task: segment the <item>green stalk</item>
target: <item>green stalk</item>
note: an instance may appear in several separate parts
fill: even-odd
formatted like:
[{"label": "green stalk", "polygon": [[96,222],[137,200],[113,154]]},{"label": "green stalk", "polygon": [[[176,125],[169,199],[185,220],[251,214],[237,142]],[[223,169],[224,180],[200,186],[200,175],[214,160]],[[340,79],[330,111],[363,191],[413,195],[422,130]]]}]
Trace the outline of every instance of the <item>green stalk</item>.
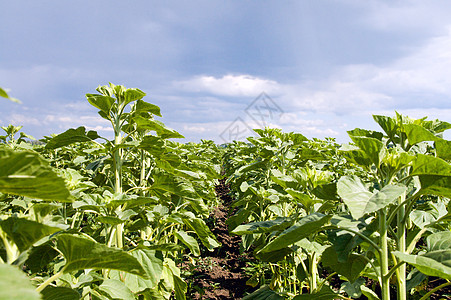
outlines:
[{"label": "green stalk", "polygon": [[[122,194],[122,182],[121,178],[122,162],[121,152],[122,152],[120,148],[116,148],[113,153],[114,166],[115,180],[115,184],[114,188],[116,194]],[[123,224],[117,224],[116,227],[116,240],[115,246],[121,249],[123,248]],[[120,145],[122,141],[121,134],[120,123],[119,125],[120,119],[118,115],[115,121],[115,138],[114,145],[116,146]],[[120,206],[116,209],[120,210],[122,209]]]},{"label": "green stalk", "polygon": [[310,294],[316,292],[317,288],[317,275],[318,275],[316,259],[316,253],[314,253],[310,256],[309,254],[309,263],[310,283]]},{"label": "green stalk", "polygon": [[390,279],[388,275],[389,273],[388,247],[387,239],[388,239],[386,219],[386,215],[385,211],[381,210],[379,212],[379,221],[380,243],[381,249],[380,258],[381,256],[380,263],[381,263],[380,268],[380,272],[382,280],[381,284],[382,292],[382,300],[390,300]]},{"label": "green stalk", "polygon": [[451,285],[451,282],[449,281],[447,282],[446,282],[438,286],[431,290],[421,298],[420,299],[420,300],[424,300],[429,299],[432,294],[441,289],[447,286]]},{"label": "green stalk", "polygon": [[[405,218],[405,207],[403,206],[398,210],[397,221],[397,234],[398,244],[397,250],[402,253],[406,253],[406,228],[404,220]],[[399,268],[397,272],[398,296],[398,300],[407,300],[406,279],[406,265],[402,264]],[[398,198],[398,204],[402,204],[405,200],[405,193]]]},{"label": "green stalk", "polygon": [[40,292],[51,283],[57,279],[61,276],[63,275],[64,269],[63,267],[62,270],[55,274],[49,278],[38,287],[36,289],[37,292]]}]

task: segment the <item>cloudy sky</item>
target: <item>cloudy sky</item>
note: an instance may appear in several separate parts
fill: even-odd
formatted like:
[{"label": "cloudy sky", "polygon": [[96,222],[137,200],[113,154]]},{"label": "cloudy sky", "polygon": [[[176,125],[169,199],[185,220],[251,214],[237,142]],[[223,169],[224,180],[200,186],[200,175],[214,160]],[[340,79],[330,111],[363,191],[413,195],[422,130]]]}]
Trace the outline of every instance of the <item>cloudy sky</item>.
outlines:
[{"label": "cloudy sky", "polygon": [[23,131],[38,138],[74,127],[85,126],[105,136],[111,136],[109,125],[99,117],[95,108],[90,106],[84,95],[109,82],[142,89],[148,94],[144,99],[161,107],[164,122],[184,135],[187,141],[198,141],[202,138],[223,142],[240,135],[250,134],[249,128],[267,125],[302,133],[309,137],[335,137],[339,141],[347,141],[346,130],[357,128],[379,129],[371,114],[394,115],[395,111],[417,118],[425,116],[451,122],[451,1],[426,1],[324,0],[306,1],[232,1],[200,0],[186,1],[50,0],[0,1],[0,86],[9,89],[11,95],[22,100],[21,105],[2,100],[0,115],[0,125],[23,125]]}]

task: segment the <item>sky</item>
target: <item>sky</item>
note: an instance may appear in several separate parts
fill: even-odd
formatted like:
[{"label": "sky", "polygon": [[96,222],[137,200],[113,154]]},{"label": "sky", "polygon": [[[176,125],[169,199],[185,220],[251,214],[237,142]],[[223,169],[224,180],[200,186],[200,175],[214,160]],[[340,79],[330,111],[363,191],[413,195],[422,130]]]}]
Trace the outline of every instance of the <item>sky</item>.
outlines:
[{"label": "sky", "polygon": [[10,95],[21,100],[21,105],[5,100],[1,102],[0,125],[22,125],[24,132],[38,138],[82,126],[109,138],[113,135],[111,127],[86,100],[85,94],[94,93],[97,86],[112,83],[143,90],[148,95],[143,99],[160,107],[164,123],[184,135],[183,141],[213,140],[222,143],[252,135],[252,129],[268,126],[301,133],[310,138],[334,137],[340,143],[348,140],[346,131],[357,128],[380,130],[371,115],[394,116],[395,111],[415,118],[426,117],[451,122],[451,2],[442,0],[419,1],[345,0],[286,1],[214,0],[173,1],[63,0],[0,0],[0,86],[9,89]]}]

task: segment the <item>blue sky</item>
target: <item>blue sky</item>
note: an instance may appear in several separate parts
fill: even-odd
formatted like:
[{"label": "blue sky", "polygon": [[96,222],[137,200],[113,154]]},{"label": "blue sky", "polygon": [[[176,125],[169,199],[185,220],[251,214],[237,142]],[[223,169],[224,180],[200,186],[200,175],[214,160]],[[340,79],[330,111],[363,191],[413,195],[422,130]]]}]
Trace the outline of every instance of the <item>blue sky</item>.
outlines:
[{"label": "blue sky", "polygon": [[303,133],[309,137],[335,137],[339,141],[347,141],[346,131],[357,128],[379,129],[372,119],[371,114],[394,115],[394,110],[413,117],[427,117],[451,122],[451,2],[434,0],[428,1],[319,0],[311,1],[179,1],[55,0],[31,1],[0,1],[0,86],[10,89],[10,94],[24,102],[20,105],[3,101],[0,113],[0,125],[23,125],[23,131],[38,138],[74,127],[85,126],[105,136],[111,136],[110,126],[97,115],[97,110],[89,105],[84,95],[109,82],[142,89],[148,94],[144,99],[161,107],[164,122],[184,135],[187,141],[197,141],[201,138],[224,142],[224,132],[240,122],[251,128],[263,125],[245,111],[261,93],[265,92],[280,109],[276,117],[266,119],[266,125]]}]

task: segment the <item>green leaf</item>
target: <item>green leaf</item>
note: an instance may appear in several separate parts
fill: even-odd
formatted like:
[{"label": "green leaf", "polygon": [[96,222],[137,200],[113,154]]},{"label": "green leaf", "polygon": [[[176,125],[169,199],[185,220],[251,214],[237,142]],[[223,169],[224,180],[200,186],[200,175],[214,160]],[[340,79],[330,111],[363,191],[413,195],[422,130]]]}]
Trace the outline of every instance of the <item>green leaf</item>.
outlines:
[{"label": "green leaf", "polygon": [[355,280],[357,281],[349,282],[343,282],[341,285],[340,292],[343,291],[350,297],[354,298],[358,298],[362,295],[361,288],[365,283],[365,279],[363,278],[359,278]]},{"label": "green leaf", "polygon": [[430,276],[439,277],[449,280],[451,280],[451,250],[447,249],[448,250],[441,250],[429,252],[425,254],[421,255],[411,255],[396,251],[392,252],[398,259],[416,267],[419,271],[426,275]]},{"label": "green leaf", "polygon": [[177,300],[186,300],[187,284],[181,277],[174,274],[173,277],[174,282],[175,294]]},{"label": "green leaf", "polygon": [[368,298],[368,300],[380,300],[380,299],[376,293],[367,287],[365,286],[360,286],[362,294]]},{"label": "green leaf", "polygon": [[163,264],[163,256],[161,252],[152,250],[142,249],[137,249],[129,253],[137,259],[144,269],[148,275],[148,279],[145,279],[140,276],[128,273],[123,273],[114,270],[110,271],[110,277],[115,279],[122,280],[130,290],[134,293],[142,292],[147,289],[152,289],[156,287],[162,276]]},{"label": "green leaf", "polygon": [[112,97],[103,95],[95,94],[86,94],[86,97],[89,103],[100,110],[101,111],[106,115],[108,116],[113,105],[116,101],[117,100]]},{"label": "green leaf", "polygon": [[112,216],[100,216],[96,218],[97,221],[103,223],[103,224],[116,225],[120,224],[124,222],[125,222],[125,220],[121,220],[120,218]]},{"label": "green leaf", "polygon": [[385,155],[386,151],[385,144],[381,141],[375,138],[359,136],[354,136],[350,134],[350,137],[355,144],[360,148],[371,161],[371,162],[377,166],[379,166]]},{"label": "green leaf", "polygon": [[[132,103],[130,102],[136,101],[146,96],[146,93],[145,93],[139,89],[135,88],[127,88],[123,94],[122,98],[125,104]],[[122,97],[118,97],[119,99]]]},{"label": "green leaf", "polygon": [[63,179],[58,176],[49,165],[48,162],[35,152],[29,151],[16,151],[6,148],[0,148],[0,192],[46,200],[52,200],[64,202],[71,202],[70,195]]},{"label": "green leaf", "polygon": [[447,250],[451,249],[451,231],[441,231],[443,232],[439,232],[429,235],[426,239],[427,246],[428,252],[442,250]]},{"label": "green leaf", "polygon": [[127,286],[122,281],[114,279],[105,279],[101,285],[99,286],[99,290],[100,290],[108,294],[112,299],[125,300],[135,300],[135,298],[133,294]]},{"label": "green leaf", "polygon": [[64,267],[64,272],[67,273],[72,271],[88,269],[112,269],[127,272],[147,278],[147,274],[136,258],[121,250],[114,248],[107,247],[107,246],[93,241],[89,239],[68,234],[61,234],[57,236],[57,247],[63,254],[67,261]]},{"label": "green leaf", "polygon": [[136,102],[135,111],[138,113],[150,113],[157,116],[162,117],[161,113],[160,112],[160,107],[157,107],[159,106],[147,102],[143,100],[139,100]]},{"label": "green leaf", "polygon": [[440,139],[440,138],[436,136],[428,130],[421,126],[416,124],[404,124],[404,130],[407,136],[408,142],[412,145],[425,141],[435,141]]},{"label": "green leaf", "polygon": [[40,294],[36,292],[34,287],[24,273],[15,266],[10,265],[6,264],[0,264],[0,299],[17,300],[37,300],[41,299]]},{"label": "green leaf", "polygon": [[86,127],[81,126],[76,129],[70,129],[54,137],[48,141],[45,147],[47,149],[54,149],[73,144],[79,142],[85,142],[92,141],[100,137],[96,131],[90,131],[86,132]]},{"label": "green leaf", "polygon": [[41,239],[54,233],[63,230],[60,228],[52,227],[33,221],[22,218],[11,217],[3,221],[0,221],[0,226],[1,228],[13,242],[17,245],[18,249],[22,252],[30,248],[33,244]]},{"label": "green leaf", "polygon": [[293,298],[293,300],[333,300],[339,298],[335,292],[328,286],[324,284],[321,288],[321,290],[315,293],[311,294],[306,294],[298,295]]},{"label": "green leaf", "polygon": [[344,262],[339,261],[335,247],[331,246],[326,249],[321,256],[321,261],[324,267],[330,267],[332,270],[345,277],[351,282],[355,282],[365,268],[368,263],[361,255],[354,254],[350,254]]},{"label": "green leaf", "polygon": [[140,144],[139,143],[139,148],[144,150],[148,152],[152,155],[156,157],[160,157],[164,152],[165,150],[164,148],[165,144],[164,140],[160,137],[149,135],[145,136],[144,136]]},{"label": "green leaf", "polygon": [[447,176],[451,176],[451,165],[444,160],[440,158],[428,155],[418,154],[416,159],[412,163],[412,169],[411,176],[418,175],[432,175]]},{"label": "green leaf", "polygon": [[19,100],[8,95],[8,94],[4,89],[0,87],[0,97],[2,97],[10,100],[17,103],[22,103]]},{"label": "green leaf", "polygon": [[185,248],[182,246],[178,244],[172,243],[164,243],[145,245],[148,243],[146,242],[145,242],[142,247],[145,249],[149,250],[153,250],[167,252],[172,252],[183,251]]},{"label": "green leaf", "polygon": [[265,285],[261,287],[256,291],[251,294],[244,297],[243,300],[281,300],[285,299],[283,296],[272,290],[266,285]]},{"label": "green leaf", "polygon": [[66,287],[59,287],[47,286],[41,293],[43,297],[43,300],[76,300],[80,299],[80,295],[79,294],[76,290]]},{"label": "green leaf", "polygon": [[202,219],[196,218],[183,218],[183,222],[192,229],[194,230],[204,246],[210,251],[214,251],[213,250],[221,245],[216,239],[216,238]]},{"label": "green leaf", "polygon": [[439,139],[435,141],[435,145],[437,156],[443,159],[444,160],[451,160],[451,141],[440,139]]},{"label": "green leaf", "polygon": [[196,239],[189,235],[184,231],[181,231],[176,232],[175,235],[182,243],[186,245],[194,255],[194,256],[198,256],[200,255],[200,251],[199,246],[196,240]]},{"label": "green leaf", "polygon": [[353,136],[357,136],[374,138],[378,140],[382,141],[383,135],[383,133],[376,131],[368,130],[359,128],[355,128],[355,129],[348,131],[347,130],[348,135]]},{"label": "green leaf", "polygon": [[260,250],[260,252],[270,252],[278,250],[286,247],[320,230],[324,224],[328,223],[332,216],[326,215],[319,213],[314,213],[305,217],[284,231],[277,237]]},{"label": "green leaf", "polygon": [[425,195],[431,195],[442,196],[446,197],[451,198],[451,176],[444,176],[424,175],[420,175],[419,178],[421,185],[421,193]]},{"label": "green leaf", "polygon": [[241,235],[259,233],[264,233],[283,230],[292,225],[293,221],[291,218],[285,217],[279,217],[273,220],[257,222],[253,222],[246,224],[237,226],[230,234]]},{"label": "green leaf", "polygon": [[338,200],[337,193],[337,186],[336,182],[332,183],[320,185],[319,185],[312,190],[313,194],[320,199],[327,200]]},{"label": "green leaf", "polygon": [[255,257],[264,262],[271,262],[276,263],[284,259],[287,255],[292,253],[294,252],[291,248],[285,247],[286,248],[279,249],[275,251],[269,252],[259,252],[255,254]]},{"label": "green leaf", "polygon": [[337,187],[337,191],[350,211],[353,218],[358,219],[366,214],[374,212],[385,207],[395,201],[400,195],[406,191],[406,187],[398,185],[388,185],[384,187],[380,191],[370,192],[365,186],[361,179],[356,176],[343,176],[338,182]]},{"label": "green leaf", "polygon": [[307,212],[310,212],[310,208],[316,203],[318,203],[322,201],[317,199],[313,199],[308,195],[303,193],[298,190],[296,190],[289,188],[287,188],[284,190],[298,202],[303,205],[303,206]]},{"label": "green leaf", "polygon": [[157,135],[164,139],[175,138],[184,138],[184,136],[172,129],[165,126],[162,122],[152,119],[147,119],[140,116],[138,116],[132,119],[137,124],[137,128],[140,129],[154,131],[158,134]]},{"label": "green leaf", "polygon": [[399,128],[395,119],[387,116],[373,115],[373,119],[378,123],[390,139],[394,142],[396,142],[396,138],[395,137]]},{"label": "green leaf", "polygon": [[47,243],[39,246],[32,249],[25,263],[26,266],[30,269],[32,273],[36,273],[41,271],[45,267],[57,256],[59,255],[59,252],[57,251]]}]

